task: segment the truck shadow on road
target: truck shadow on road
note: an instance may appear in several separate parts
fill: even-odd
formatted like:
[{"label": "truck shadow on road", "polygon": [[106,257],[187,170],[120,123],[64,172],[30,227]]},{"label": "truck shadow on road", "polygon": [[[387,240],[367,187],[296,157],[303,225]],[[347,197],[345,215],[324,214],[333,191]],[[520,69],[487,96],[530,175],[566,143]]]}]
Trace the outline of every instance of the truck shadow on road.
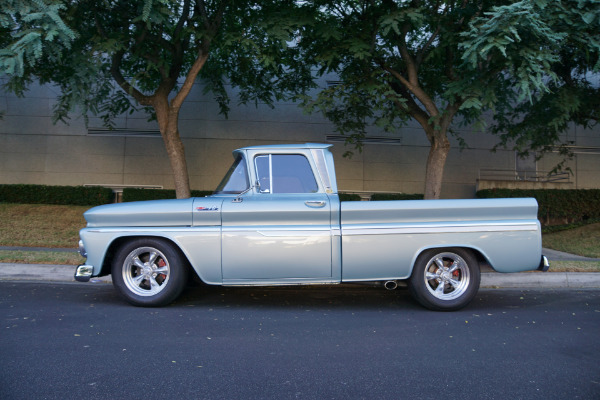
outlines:
[{"label": "truck shadow on road", "polygon": [[[187,287],[177,300],[161,309],[165,310],[198,309],[219,309],[226,308],[244,310],[254,309],[291,310],[305,309],[322,310],[379,310],[413,312],[432,312],[422,307],[412,299],[408,290],[404,288],[389,291],[379,286],[351,285],[338,285],[257,287],[228,287],[201,285]],[[565,290],[489,289],[481,289],[469,305],[462,310],[470,313],[486,310],[513,309],[551,306],[554,302],[562,302],[569,291]],[[120,297],[112,285],[102,284],[93,285],[77,283],[68,284],[45,284],[44,287],[55,287],[48,295],[61,302],[64,308],[75,304],[108,307],[133,307]],[[31,297],[30,290],[42,295],[39,284],[29,283],[14,283],[24,289],[18,293],[25,298]],[[595,298],[599,297],[598,291],[592,291],[587,294]]]},{"label": "truck shadow on road", "polygon": [[[419,305],[411,296],[407,288],[402,288],[389,291],[380,286],[348,285],[334,285],[330,286],[254,287],[236,287],[204,286],[187,288],[177,301],[168,307],[190,307],[194,306],[252,308],[256,307],[277,309],[294,308],[341,309],[349,308],[358,309],[386,309],[391,310],[432,312]],[[514,289],[481,289],[469,305],[462,310],[470,312],[475,312],[479,310],[500,309],[513,309],[544,306],[545,300],[536,295],[537,291]]]},{"label": "truck shadow on road", "polygon": [[[408,290],[400,287],[395,290],[389,291],[380,286],[350,285],[287,286],[267,287],[229,287],[202,285],[188,286],[177,300],[162,309],[200,308],[275,309],[292,309],[307,308],[328,310],[332,309],[391,310],[433,312],[424,308],[412,299]],[[462,310],[470,312],[494,309],[513,309],[544,306],[549,298],[555,299],[551,303],[561,300],[563,290],[544,290],[555,293],[551,297],[535,295],[540,291],[524,289],[481,289],[469,305]],[[92,300],[97,304],[129,306],[118,294],[111,285],[102,285],[94,286],[96,290],[89,291],[89,286],[81,284],[73,284],[81,291],[86,300]]]},{"label": "truck shadow on road", "polygon": [[218,307],[234,307],[241,308],[245,307],[276,308],[344,308],[348,307],[357,308],[386,308],[423,309],[410,296],[408,290],[402,289],[391,291],[386,290],[382,287],[377,287],[354,285],[346,285],[320,286],[242,287],[221,287],[203,286],[187,288],[180,297],[171,307],[207,306]]}]

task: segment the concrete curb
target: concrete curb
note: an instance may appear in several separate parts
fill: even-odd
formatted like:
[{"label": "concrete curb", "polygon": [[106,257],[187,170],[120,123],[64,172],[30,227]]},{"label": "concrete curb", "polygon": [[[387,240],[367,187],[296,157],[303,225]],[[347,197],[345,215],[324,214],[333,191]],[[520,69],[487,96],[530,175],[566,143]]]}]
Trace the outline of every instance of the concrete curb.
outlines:
[{"label": "concrete curb", "polygon": [[[75,266],[71,265],[28,264],[6,263],[0,263],[0,281],[13,280],[39,281],[56,282],[75,282],[74,278]],[[92,278],[91,282],[97,282],[112,283],[110,275],[98,278]]]},{"label": "concrete curb", "polygon": [[561,272],[529,272],[504,274],[495,272],[481,273],[481,287],[492,288],[600,288],[600,273]]},{"label": "concrete curb", "polygon": [[[600,288],[600,273],[556,272],[531,272],[504,274],[493,272],[481,272],[481,288]],[[54,282],[76,282],[73,278],[75,267],[70,265],[27,264],[0,263],[0,281],[15,280]],[[111,276],[92,278],[91,283],[112,283]]]}]

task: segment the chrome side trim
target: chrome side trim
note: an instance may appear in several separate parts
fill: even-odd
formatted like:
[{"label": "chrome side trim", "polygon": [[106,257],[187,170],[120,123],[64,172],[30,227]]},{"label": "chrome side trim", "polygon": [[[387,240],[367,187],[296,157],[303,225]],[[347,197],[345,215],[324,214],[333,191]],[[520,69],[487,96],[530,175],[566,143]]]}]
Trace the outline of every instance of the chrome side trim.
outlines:
[{"label": "chrome side trim", "polygon": [[87,232],[100,233],[161,233],[194,232],[209,232],[220,231],[221,227],[220,225],[213,225],[207,226],[201,225],[203,226],[188,226],[182,227],[162,226],[158,226],[122,227],[97,227],[85,228]]},{"label": "chrome side trim", "polygon": [[334,280],[328,277],[329,278],[314,278],[310,279],[304,278],[269,279],[224,279],[222,285],[223,286],[283,286],[306,285],[333,285],[340,284],[340,281]]},{"label": "chrome side trim", "polygon": [[235,232],[247,232],[255,232],[259,234],[264,237],[324,237],[331,236],[331,232],[329,229],[325,230],[314,229],[308,230],[259,230],[253,229],[251,230],[247,230],[223,231],[224,234]]},{"label": "chrome side trim", "polygon": [[[234,234],[250,234],[255,233],[265,237],[303,237],[307,236],[316,237],[321,237],[334,235],[336,230],[326,226],[297,226],[279,227],[274,228],[259,226],[234,226],[232,227],[225,227],[221,230],[223,235]],[[339,229],[337,229],[338,235],[339,233]]]},{"label": "chrome side trim", "polygon": [[391,226],[366,226],[346,227],[342,226],[342,236],[367,235],[415,234],[434,233],[461,233],[484,232],[499,232],[522,231],[534,231],[538,230],[537,224],[533,223],[513,224],[505,224],[501,223],[495,224],[463,224],[451,223],[449,224],[423,225],[410,225],[390,227]]}]

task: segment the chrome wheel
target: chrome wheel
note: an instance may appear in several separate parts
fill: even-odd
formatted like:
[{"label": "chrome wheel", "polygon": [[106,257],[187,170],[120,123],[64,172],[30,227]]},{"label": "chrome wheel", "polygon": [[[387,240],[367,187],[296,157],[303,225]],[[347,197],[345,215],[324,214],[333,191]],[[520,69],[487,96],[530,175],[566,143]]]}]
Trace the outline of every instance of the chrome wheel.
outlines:
[{"label": "chrome wheel", "polygon": [[409,289],[414,298],[422,305],[433,310],[448,311],[457,310],[465,306],[471,301],[478,291],[480,282],[480,271],[478,262],[472,250],[459,248],[428,249],[417,256],[409,282]]},{"label": "chrome wheel", "polygon": [[470,278],[470,274],[468,266],[464,259],[454,253],[446,252],[435,255],[427,264],[424,271],[425,286],[434,297],[441,300],[452,300],[457,298],[464,294],[469,286]]},{"label": "chrome wheel", "polygon": [[122,274],[123,280],[126,286],[131,292],[141,296],[153,296],[159,293],[167,286],[170,276],[170,268],[168,260],[162,252],[155,248],[149,247],[141,247],[133,250],[125,259],[122,268]]},{"label": "chrome wheel", "polygon": [[113,285],[124,299],[134,305],[138,306],[155,307],[169,304],[177,298],[184,288],[187,281],[189,263],[178,247],[171,242],[161,238],[134,238],[122,244],[117,250],[112,262],[112,271]]}]

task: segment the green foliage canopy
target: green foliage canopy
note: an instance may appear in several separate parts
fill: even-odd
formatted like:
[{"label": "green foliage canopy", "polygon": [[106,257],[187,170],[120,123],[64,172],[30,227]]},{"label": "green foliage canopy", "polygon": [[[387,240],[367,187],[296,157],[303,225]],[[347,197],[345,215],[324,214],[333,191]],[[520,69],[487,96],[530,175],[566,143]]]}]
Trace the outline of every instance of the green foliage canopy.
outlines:
[{"label": "green foliage canopy", "polygon": [[[197,77],[204,79],[206,91],[213,93],[222,113],[226,114],[229,108],[231,86],[239,88],[239,103],[256,102],[271,104],[300,83],[310,82],[310,71],[299,59],[296,52],[287,46],[296,23],[289,10],[296,7],[293,1],[260,0],[254,1],[212,0],[184,0],[180,1],[158,0],[76,0],[70,1],[35,0],[27,2],[14,1],[1,11],[1,27],[9,35],[3,35],[0,56],[0,69],[9,75],[8,88],[21,96],[34,77],[42,83],[52,83],[58,87],[59,95],[54,110],[55,120],[66,120],[76,108],[84,115],[99,115],[109,127],[116,116],[142,108],[157,120],[173,170],[178,198],[190,195],[185,155],[178,128],[179,111]],[[295,74],[285,74],[283,65],[293,66]]]},{"label": "green foliage canopy", "polygon": [[[178,93],[182,85],[182,80],[191,70],[200,53],[210,53],[211,62],[198,74],[206,81],[205,90],[214,94],[224,114],[228,111],[230,99],[227,86],[240,87],[240,102],[263,102],[270,104],[296,85],[295,81],[310,78],[294,53],[285,47],[297,22],[289,11],[293,1],[263,1],[245,2],[222,0],[187,0],[176,2],[167,0],[105,1],[84,0],[67,2],[47,0],[20,1],[10,0],[0,12],[0,25],[4,33],[0,46],[0,70],[9,76],[8,88],[21,96],[33,77],[43,83],[53,82],[61,89],[55,111],[56,119],[65,120],[72,110],[82,106],[84,115],[88,112],[102,116],[109,126],[115,116],[140,106],[151,106],[153,93]],[[282,74],[284,65],[292,65],[297,74],[293,76]],[[115,81],[124,89],[115,91]]]},{"label": "green foliage canopy", "polygon": [[[347,135],[348,142],[359,144],[371,124],[393,132],[412,118],[420,124],[431,145],[427,162],[425,198],[439,198],[445,161],[450,148],[447,134],[458,136],[451,126],[482,124],[484,113],[491,111],[497,120],[491,131],[500,134],[502,146],[516,142],[519,148],[535,147],[542,143],[555,143],[570,121],[597,121],[597,95],[594,100],[586,97],[592,88],[588,73],[598,69],[598,2],[591,0],[458,1],[318,0],[311,2],[316,16],[313,23],[303,30],[299,43],[311,63],[318,66],[320,76],[339,76],[339,84],[323,90],[314,97],[304,97],[304,105],[308,111],[320,111],[334,123],[340,133]],[[543,103],[555,103],[555,134],[547,134],[548,116],[542,115],[550,106]],[[575,96],[581,106],[574,110],[575,101],[564,104],[555,97]],[[567,75],[578,89],[563,92]],[[529,129],[536,125],[536,135]]]},{"label": "green foliage canopy", "polygon": [[26,67],[34,65],[46,53],[48,57],[58,61],[63,49],[69,49],[77,34],[64,23],[59,13],[65,9],[65,5],[57,2],[50,2],[42,0],[25,1],[21,0],[3,0],[0,12],[0,71],[9,75],[24,76]]},{"label": "green foliage canopy", "polygon": [[[504,100],[492,105],[495,112],[495,120],[490,130],[501,138],[499,146],[513,148],[525,156],[531,151],[547,152],[559,148],[563,154],[569,155],[571,142],[565,139],[564,134],[572,123],[583,128],[590,128],[599,123],[600,109],[600,85],[597,78],[600,67],[600,2],[596,0],[522,1],[496,7],[475,21],[471,26],[471,30],[463,34],[465,42],[460,45],[464,50],[463,59],[473,65],[482,63],[503,72],[497,75],[497,80],[504,81],[502,85],[515,89],[506,91]],[[495,60],[494,64],[486,60]]]}]

